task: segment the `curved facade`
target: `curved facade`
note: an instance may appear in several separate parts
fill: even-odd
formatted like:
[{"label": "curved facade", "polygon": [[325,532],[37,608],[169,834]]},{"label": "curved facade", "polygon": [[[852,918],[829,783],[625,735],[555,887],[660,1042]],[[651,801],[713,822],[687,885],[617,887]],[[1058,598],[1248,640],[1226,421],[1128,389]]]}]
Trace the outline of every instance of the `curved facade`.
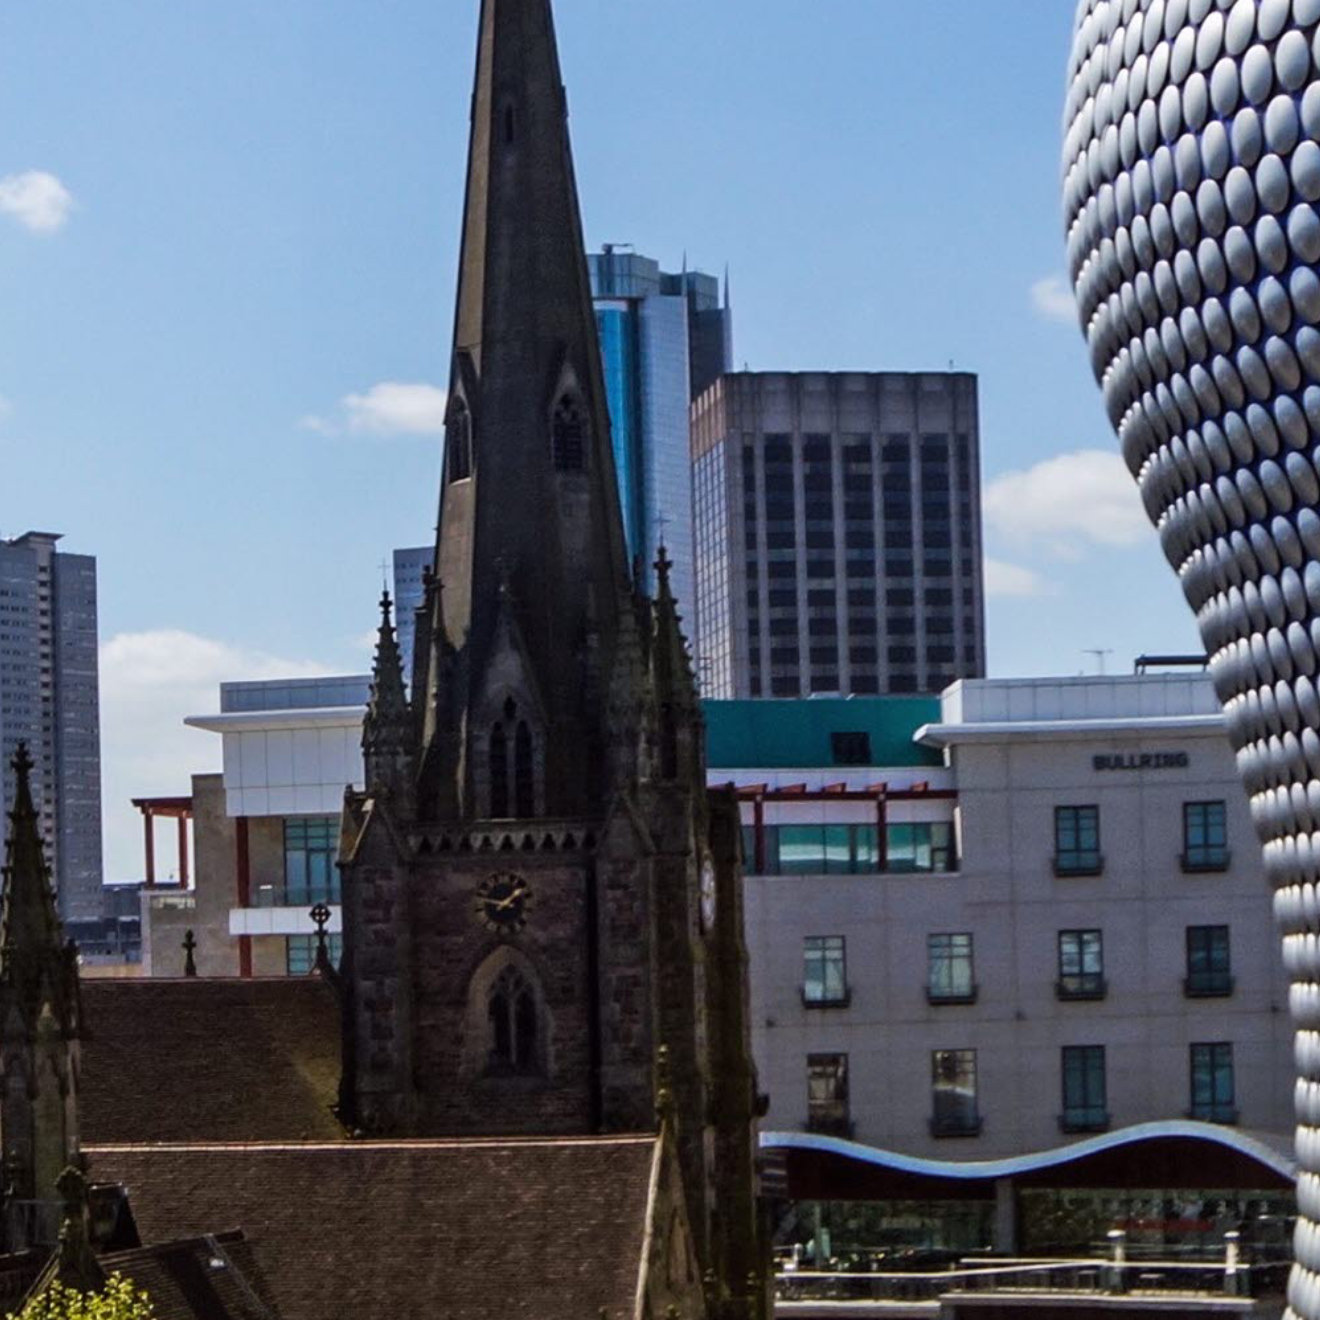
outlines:
[{"label": "curved facade", "polygon": [[1064,190],[1070,268],[1094,368],[1124,455],[1200,625],[1274,886],[1297,1031],[1299,1218],[1290,1315],[1320,1320],[1320,510],[1320,115],[1320,0],[1083,0],[1078,8],[1065,117]]}]

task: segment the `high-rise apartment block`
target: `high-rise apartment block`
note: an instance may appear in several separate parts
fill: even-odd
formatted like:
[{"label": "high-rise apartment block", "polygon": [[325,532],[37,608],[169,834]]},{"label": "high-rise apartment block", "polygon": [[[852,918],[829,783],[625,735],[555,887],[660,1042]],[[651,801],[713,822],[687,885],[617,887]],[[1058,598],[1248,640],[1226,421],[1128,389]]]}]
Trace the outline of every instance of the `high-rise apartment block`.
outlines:
[{"label": "high-rise apartment block", "polygon": [[31,780],[43,841],[55,876],[62,916],[67,920],[93,920],[102,917],[102,870],[96,560],[92,557],[57,552],[58,535],[32,531],[13,540],[0,540],[0,784],[6,809],[14,792],[8,770],[19,742],[27,743],[34,763]]},{"label": "high-rise apartment block", "polygon": [[607,245],[601,253],[588,256],[624,525],[630,554],[641,561],[643,589],[655,590],[653,564],[663,543],[673,563],[671,582],[679,605],[690,613],[695,606],[689,401],[721,376],[731,366],[731,313],[716,277],[694,272],[666,273],[651,259]]},{"label": "high-rise apartment block", "polygon": [[958,678],[983,676],[985,660],[977,379],[965,373],[742,373],[725,375],[693,403],[692,438],[697,578],[697,655],[704,694],[716,698],[937,692]]}]

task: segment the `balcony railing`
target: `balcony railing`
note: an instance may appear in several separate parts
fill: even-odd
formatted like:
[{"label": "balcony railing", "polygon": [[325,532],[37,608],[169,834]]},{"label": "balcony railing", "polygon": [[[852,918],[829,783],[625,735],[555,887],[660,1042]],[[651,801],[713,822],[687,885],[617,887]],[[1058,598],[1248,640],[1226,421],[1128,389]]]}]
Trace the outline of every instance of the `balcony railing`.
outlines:
[{"label": "balcony railing", "polygon": [[929,1005],[938,1006],[971,1005],[977,1002],[980,988],[976,983],[966,987],[938,986],[927,984],[926,995]]},{"label": "balcony railing", "polygon": [[1056,996],[1061,1001],[1094,1001],[1106,999],[1107,993],[1107,979],[1101,973],[1083,973],[1061,976],[1056,983]]},{"label": "balcony railing", "polygon": [[1110,1114],[1102,1107],[1080,1106],[1066,1109],[1059,1117],[1060,1130],[1066,1134],[1096,1133],[1110,1130]]},{"label": "balcony railing", "polygon": [[1182,872],[1189,874],[1221,872],[1228,870],[1231,864],[1231,853],[1227,848],[1214,846],[1189,848],[1180,855]]},{"label": "balcony railing", "polygon": [[967,1138],[980,1136],[983,1128],[983,1118],[978,1114],[954,1114],[934,1115],[930,1120],[930,1129],[932,1137],[941,1138]]},{"label": "balcony railing", "polygon": [[1097,876],[1103,873],[1104,865],[1104,856],[1097,851],[1089,850],[1077,850],[1057,853],[1054,858],[1054,875],[1061,877]]},{"label": "balcony railing", "polygon": [[1235,978],[1227,971],[1200,971],[1189,973],[1184,979],[1183,985],[1185,997],[1192,998],[1229,997],[1233,994],[1235,987]]}]

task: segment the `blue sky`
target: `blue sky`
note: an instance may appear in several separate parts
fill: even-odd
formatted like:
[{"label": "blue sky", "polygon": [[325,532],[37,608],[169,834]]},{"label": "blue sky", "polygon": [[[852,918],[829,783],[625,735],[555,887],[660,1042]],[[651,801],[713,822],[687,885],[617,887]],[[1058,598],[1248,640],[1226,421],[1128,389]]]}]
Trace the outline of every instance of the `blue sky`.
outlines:
[{"label": "blue sky", "polygon": [[[439,460],[429,387],[445,385],[478,0],[69,0],[59,5],[5,5],[0,26],[0,533],[49,528],[100,560],[109,875],[120,879],[139,865],[128,795],[184,791],[186,772],[218,765],[213,736],[179,729],[181,715],[212,706],[219,678],[363,668],[383,559],[391,547],[431,538]],[[588,243],[629,242],[666,263],[732,269],[736,358],[753,368],[972,369],[981,376],[992,674],[1073,673],[1096,667],[1088,648],[1111,648],[1110,668],[1126,668],[1137,651],[1194,649],[1192,622],[1122,472],[1067,302],[1057,190],[1060,115],[1072,6],[1029,0],[817,0],[559,0],[558,19]]]}]

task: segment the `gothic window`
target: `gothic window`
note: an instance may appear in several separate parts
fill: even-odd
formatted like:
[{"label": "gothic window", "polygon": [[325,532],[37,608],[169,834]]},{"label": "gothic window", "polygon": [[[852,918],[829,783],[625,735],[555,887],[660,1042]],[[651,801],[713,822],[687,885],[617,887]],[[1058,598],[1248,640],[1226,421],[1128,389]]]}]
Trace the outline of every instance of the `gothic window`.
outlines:
[{"label": "gothic window", "polygon": [[519,721],[515,736],[515,771],[514,778],[515,800],[515,815],[520,818],[529,818],[535,815],[535,804],[533,750],[533,742],[530,729],[526,721]]},{"label": "gothic window", "polygon": [[446,450],[449,482],[456,482],[470,478],[472,474],[472,431],[470,414],[462,400],[457,400],[450,413],[446,426]]},{"label": "gothic window", "polygon": [[489,746],[490,802],[490,814],[492,819],[501,819],[509,817],[509,791],[507,737],[502,723],[497,723],[492,729]]},{"label": "gothic window", "polygon": [[552,455],[555,469],[562,472],[581,472],[585,469],[588,426],[580,398],[575,393],[565,393],[559,400],[555,409],[552,424]]},{"label": "gothic window", "polygon": [[538,1010],[534,991],[517,968],[509,966],[501,973],[491,990],[488,1005],[489,1035],[489,1072],[528,1074],[539,1071],[538,1048]]}]

